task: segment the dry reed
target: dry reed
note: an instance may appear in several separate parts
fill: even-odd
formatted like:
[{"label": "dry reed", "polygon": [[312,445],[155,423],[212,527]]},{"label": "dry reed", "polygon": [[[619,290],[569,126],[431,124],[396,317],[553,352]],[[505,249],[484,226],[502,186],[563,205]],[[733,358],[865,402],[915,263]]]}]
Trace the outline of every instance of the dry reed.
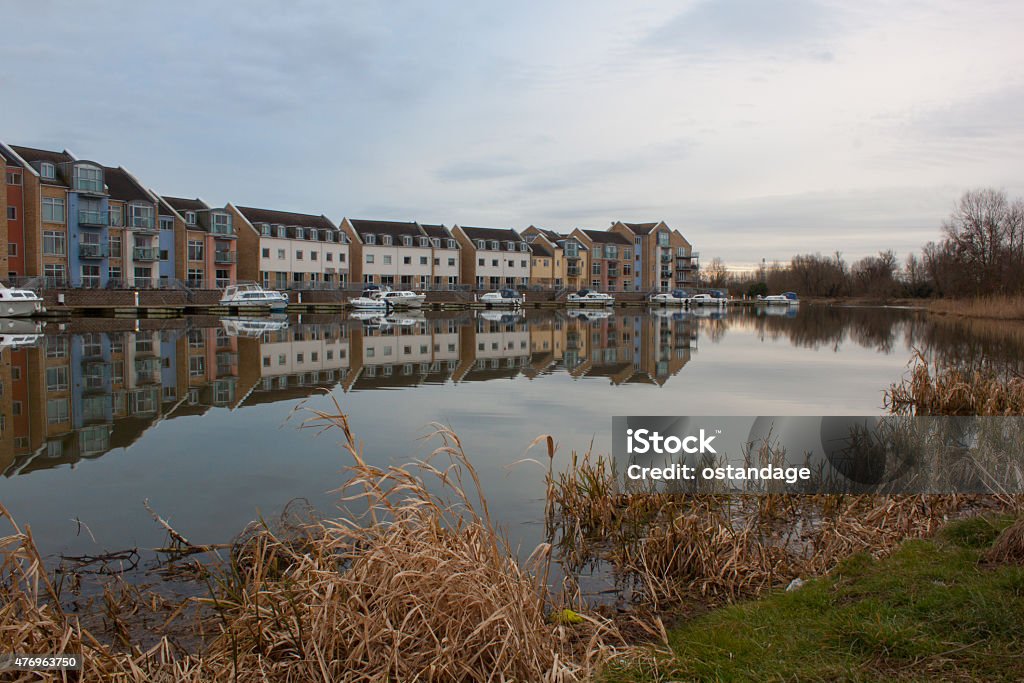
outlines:
[{"label": "dry reed", "polygon": [[956,315],[975,318],[987,318],[1003,320],[1024,320],[1024,295],[1001,295],[966,299],[941,299],[929,302],[927,310],[934,313]]},{"label": "dry reed", "polygon": [[1024,415],[1024,378],[1019,376],[1001,377],[994,370],[986,368],[966,368],[929,362],[921,353],[916,352],[909,375],[885,391],[884,404],[891,413],[899,415],[995,416]]}]

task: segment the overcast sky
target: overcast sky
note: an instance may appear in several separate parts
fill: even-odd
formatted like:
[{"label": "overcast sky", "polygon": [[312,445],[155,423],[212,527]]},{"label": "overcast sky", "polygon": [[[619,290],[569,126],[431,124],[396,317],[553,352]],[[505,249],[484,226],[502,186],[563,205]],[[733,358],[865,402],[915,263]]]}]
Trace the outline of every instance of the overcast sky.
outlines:
[{"label": "overcast sky", "polygon": [[936,237],[957,196],[970,187],[991,186],[1024,196],[1024,39],[1024,2],[845,2],[730,0],[695,2],[309,2],[169,3],[34,0],[3,3],[4,38],[0,43],[0,140],[63,150],[111,165],[123,165],[160,193],[328,215],[523,228],[532,223],[558,230],[662,219],[678,229],[708,258],[719,255],[732,265],[787,258],[793,253],[840,250],[851,259],[889,247],[903,254]]}]

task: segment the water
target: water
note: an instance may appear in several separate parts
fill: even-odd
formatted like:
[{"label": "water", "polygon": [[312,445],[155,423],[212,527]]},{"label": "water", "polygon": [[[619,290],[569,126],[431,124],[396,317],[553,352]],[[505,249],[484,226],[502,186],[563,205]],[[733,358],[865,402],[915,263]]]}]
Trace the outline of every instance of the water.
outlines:
[{"label": "water", "polygon": [[544,467],[518,461],[528,454],[545,461],[544,451],[525,452],[535,435],[551,433],[559,443],[558,466],[575,450],[609,448],[611,416],[618,414],[879,414],[885,389],[905,372],[914,350],[962,360],[1022,357],[1020,344],[909,310],[804,306],[794,317],[741,310],[697,316],[647,311],[573,317],[562,311],[530,311],[526,317],[460,312],[402,316],[386,326],[332,315],[248,323],[205,318],[166,321],[87,319],[51,324],[28,346],[2,347],[0,411],[4,415],[0,455],[0,500],[22,525],[29,525],[42,551],[53,559],[138,547],[142,552],[165,544],[165,534],[144,508],[144,500],[194,543],[228,542],[255,517],[276,518],[291,500],[303,497],[324,514],[333,511],[345,463],[338,434],[299,429],[307,406],[327,409],[336,398],[365,446],[365,457],[375,464],[404,463],[427,454],[436,443],[419,440],[435,421],[453,427],[480,471],[491,508],[526,554],[542,539]]}]

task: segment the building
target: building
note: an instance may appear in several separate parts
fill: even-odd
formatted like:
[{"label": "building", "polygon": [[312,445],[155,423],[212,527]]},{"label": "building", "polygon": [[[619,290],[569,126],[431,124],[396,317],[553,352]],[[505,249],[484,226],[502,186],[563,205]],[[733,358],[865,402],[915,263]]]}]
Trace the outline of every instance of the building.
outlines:
[{"label": "building", "polygon": [[[403,289],[426,289],[434,283],[434,267],[435,249],[430,236],[420,223],[343,218],[340,228],[350,240],[355,268],[362,283],[398,286]],[[444,247],[435,250],[446,254],[457,252],[454,246],[450,248],[446,237],[443,242]],[[458,263],[457,253],[451,257]]]},{"label": "building", "polygon": [[634,244],[632,289],[645,291],[692,287],[698,284],[698,254],[692,251],[692,246],[678,231],[670,229],[663,221],[648,223],[626,223],[616,220],[609,230],[621,234]]},{"label": "building", "polygon": [[430,239],[434,250],[433,261],[432,284],[435,289],[455,289],[460,283],[461,261],[461,251],[458,242],[448,228],[442,225],[423,224],[422,228]]},{"label": "building", "polygon": [[524,238],[530,240],[531,236],[543,235],[549,243],[556,245],[561,251],[561,266],[560,277],[562,281],[561,287],[573,290],[587,288],[591,286],[589,278],[590,268],[589,248],[577,237],[531,226],[523,231]]},{"label": "building", "polygon": [[613,292],[618,291],[633,291],[633,244],[631,240],[617,232],[586,229],[575,229],[571,235],[587,246],[589,257],[589,280],[585,285],[594,290]]},{"label": "building", "polygon": [[25,209],[23,187],[24,182],[23,177],[28,172],[13,152],[0,143],[0,239],[7,246],[0,251],[0,276],[10,279],[24,278],[27,274],[25,260]]},{"label": "building", "polygon": [[229,203],[226,210],[233,216],[233,224],[238,237],[237,277],[239,281],[255,281],[276,289],[333,288],[345,287],[350,281],[350,246],[348,237],[324,215],[314,215],[248,207],[237,207]]},{"label": "building", "polygon": [[161,237],[163,238],[165,226],[169,226],[173,239],[172,248],[175,254],[175,270],[172,277],[185,283],[189,288],[206,289],[221,289],[237,282],[238,240],[232,213],[228,208],[214,209],[201,199],[188,199],[163,196],[160,202]]},{"label": "building", "polygon": [[[109,216],[94,217],[97,204],[92,204],[84,211],[79,207],[79,222],[108,219],[109,227],[104,231],[102,225],[89,223],[78,236],[72,233],[72,239],[78,239],[82,263],[82,279],[80,285],[72,279],[72,286],[101,286],[125,284],[137,288],[148,288],[166,285],[174,268],[174,248],[163,248],[161,244],[173,244],[173,234],[169,233],[161,238],[161,227],[157,219],[157,199],[131,174],[123,168],[104,167],[102,170],[108,193],[106,203]],[[106,273],[102,267],[105,255],[108,259]],[[104,232],[107,237],[106,245],[103,240]],[[74,261],[71,256],[72,272]],[[94,262],[100,262],[98,269]]]},{"label": "building", "polygon": [[554,288],[561,288],[564,281],[564,275],[563,271],[564,261],[561,248],[541,234],[523,235],[528,242],[531,254],[530,271],[530,285],[535,287]]},{"label": "building", "polygon": [[531,253],[529,245],[523,237],[513,229],[503,229],[461,226],[457,225],[451,230],[462,249],[461,271],[460,278],[463,284],[479,289],[497,289],[503,287],[526,287],[530,281],[530,263]]}]

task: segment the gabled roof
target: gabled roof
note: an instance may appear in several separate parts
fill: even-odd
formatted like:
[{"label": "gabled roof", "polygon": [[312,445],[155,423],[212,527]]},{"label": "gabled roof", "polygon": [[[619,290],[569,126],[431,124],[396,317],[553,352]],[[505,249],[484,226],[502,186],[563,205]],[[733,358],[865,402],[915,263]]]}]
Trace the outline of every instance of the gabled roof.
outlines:
[{"label": "gabled roof", "polygon": [[0,158],[2,158],[8,166],[12,166],[20,168],[23,166],[22,162],[13,154],[8,151],[3,145],[0,145]]},{"label": "gabled roof", "polygon": [[393,237],[412,236],[425,236],[425,232],[417,222],[405,222],[374,220],[349,219],[348,220],[362,240],[368,234],[381,235],[389,235]]},{"label": "gabled roof", "polygon": [[523,238],[514,229],[506,229],[475,227],[459,226],[464,233],[471,239],[493,240],[523,242]]},{"label": "gabled roof", "polygon": [[123,168],[104,167],[104,179],[110,198],[123,201],[140,201],[153,202],[152,196]]},{"label": "gabled roof", "polygon": [[433,238],[448,239],[452,239],[453,237],[451,233],[444,225],[424,224],[421,226],[428,236]]},{"label": "gabled roof", "polygon": [[631,246],[632,242],[620,233],[608,231],[584,229],[582,232],[595,243],[608,244],[617,244]]},{"label": "gabled roof", "polygon": [[280,224],[291,226],[336,230],[338,228],[328,219],[322,215],[315,215],[248,207],[236,206],[237,210],[254,226],[258,223]]},{"label": "gabled roof", "polygon": [[535,240],[530,243],[530,249],[533,255],[550,257],[554,255],[552,250],[544,240]]},{"label": "gabled roof", "polygon": [[650,234],[661,222],[635,223],[629,223],[623,222],[622,224],[632,231],[635,235],[643,235]]},{"label": "gabled roof", "polygon": [[208,210],[209,206],[199,199],[189,199],[166,196],[162,196],[161,200],[175,210],[180,212],[189,211],[201,211]]},{"label": "gabled roof", "polygon": [[[53,164],[59,168],[61,164],[69,163],[74,161],[72,155],[66,151],[58,152],[28,147],[10,145],[11,150],[13,151],[25,161],[31,165],[36,164],[35,170],[38,170],[38,164],[44,162],[48,162]],[[56,185],[68,187],[68,184],[61,178],[61,174],[58,173],[56,178],[52,179],[45,179],[40,176],[40,182],[51,185]]]}]

